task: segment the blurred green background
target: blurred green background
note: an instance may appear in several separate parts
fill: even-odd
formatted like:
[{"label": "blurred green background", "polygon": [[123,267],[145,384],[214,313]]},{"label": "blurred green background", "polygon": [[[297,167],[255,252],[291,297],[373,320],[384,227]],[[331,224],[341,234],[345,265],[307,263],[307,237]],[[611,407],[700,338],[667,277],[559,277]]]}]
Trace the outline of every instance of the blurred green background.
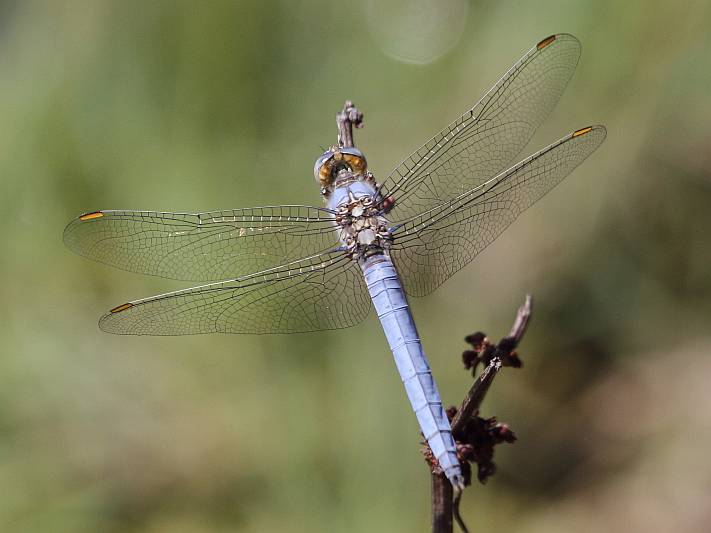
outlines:
[{"label": "blurred green background", "polygon": [[461,509],[474,531],[545,532],[591,531],[702,532],[711,524],[711,356],[711,97],[711,5],[706,1],[484,1],[348,2],[316,1],[17,1],[0,2],[0,202],[6,221],[1,239],[0,406],[0,530],[15,532],[409,532],[429,529],[429,475],[419,453],[418,431],[375,316],[351,330],[289,336],[202,336],[183,338],[123,338],[100,333],[96,317],[117,303],[185,286],[175,282],[116,271],[72,255],[62,244],[63,225],[81,212],[113,208],[195,211],[281,203],[321,204],[311,171],[314,159],[335,139],[335,113],[349,97],[365,112],[366,124],[355,139],[379,177],[467,108],[527,49],[552,32],[571,32],[584,43],[581,63],[560,104],[526,151],[531,152],[577,128],[601,122],[610,130],[606,144],[560,186],[529,211],[474,263],[429,297],[411,303],[445,403],[459,403],[471,381],[459,362],[465,335],[481,328],[496,338],[505,333],[526,291],[536,297],[534,320],[521,349],[525,369],[503,371],[482,411],[512,425],[520,442],[497,450],[498,475],[466,492]]}]

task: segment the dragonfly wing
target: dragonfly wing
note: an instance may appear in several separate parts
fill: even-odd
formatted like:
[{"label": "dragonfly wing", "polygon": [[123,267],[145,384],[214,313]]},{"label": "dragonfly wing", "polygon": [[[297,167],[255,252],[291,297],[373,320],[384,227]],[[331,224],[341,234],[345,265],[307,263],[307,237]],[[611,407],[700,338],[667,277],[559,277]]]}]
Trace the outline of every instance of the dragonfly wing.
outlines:
[{"label": "dragonfly wing", "polygon": [[495,240],[521,213],[552,189],[598,148],[605,138],[607,132],[602,125],[577,130],[538,152],[487,182],[398,226],[393,227],[394,243],[390,251],[407,293],[417,297],[428,294],[468,263],[489,244]]},{"label": "dragonfly wing", "polygon": [[579,41],[570,34],[558,34],[543,40],[530,50],[508,70],[480,101],[458,119],[431,139],[399,165],[382,183],[381,191],[383,198],[392,197],[396,203],[389,216],[392,221],[401,222],[457,196],[485,182],[511,165],[559,100],[578,63],[581,47]]},{"label": "dragonfly wing", "polygon": [[338,239],[334,231],[334,215],[327,209],[305,206],[272,206],[230,210],[191,214],[142,211],[100,211],[80,216],[69,224],[64,231],[64,241],[71,250],[85,257],[128,271],[187,281],[216,281],[234,278],[334,248]]},{"label": "dragonfly wing", "polygon": [[357,324],[366,317],[370,309],[370,302],[358,264],[338,250],[303,259],[265,271],[232,280],[215,283],[135,301],[116,307],[100,319],[99,324],[102,330],[118,334],[147,335],[175,335],[213,333],[292,333],[343,328]]}]

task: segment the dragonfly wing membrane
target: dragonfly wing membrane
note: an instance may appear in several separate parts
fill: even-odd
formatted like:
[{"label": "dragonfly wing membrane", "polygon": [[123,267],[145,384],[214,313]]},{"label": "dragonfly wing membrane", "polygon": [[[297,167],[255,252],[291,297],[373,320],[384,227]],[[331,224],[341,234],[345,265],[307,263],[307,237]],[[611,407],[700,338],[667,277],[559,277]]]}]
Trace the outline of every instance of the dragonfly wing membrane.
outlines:
[{"label": "dragonfly wing membrane", "polygon": [[578,63],[582,46],[573,35],[559,34],[543,40],[530,50],[515,64],[502,77],[477,104],[449,126],[436,135],[394,169],[382,183],[382,197],[396,201],[389,218],[395,222],[404,222],[420,213],[455,197],[483,183],[511,165],[539,126],[545,120],[559,100]]},{"label": "dragonfly wing membrane", "polygon": [[199,213],[173,213],[146,211],[99,211],[82,215],[70,223],[64,231],[64,241],[70,249],[82,256],[128,271],[187,281],[216,281],[235,278],[337,247],[333,213],[326,209],[307,206],[272,206]]},{"label": "dragonfly wing membrane", "polygon": [[402,278],[406,293],[415,296],[422,296],[431,292],[469,262],[504,231],[520,214],[553,188],[599,147],[606,137],[606,130],[602,125],[582,129],[570,134],[526,159],[487,182],[394,228],[394,243],[390,253]]},{"label": "dragonfly wing membrane", "polygon": [[340,252],[330,252],[303,259],[272,269],[233,280],[219,282],[127,303],[117,307],[103,316],[99,323],[102,330],[116,334],[139,335],[177,335],[215,333],[294,333],[350,327],[360,322],[367,316],[371,306],[358,265]]}]

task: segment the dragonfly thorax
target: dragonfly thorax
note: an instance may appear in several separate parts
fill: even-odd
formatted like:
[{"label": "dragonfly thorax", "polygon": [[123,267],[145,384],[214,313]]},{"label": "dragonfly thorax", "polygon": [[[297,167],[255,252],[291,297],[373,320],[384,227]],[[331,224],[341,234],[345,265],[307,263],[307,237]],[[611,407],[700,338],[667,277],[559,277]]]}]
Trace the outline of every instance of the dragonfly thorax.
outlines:
[{"label": "dragonfly thorax", "polygon": [[345,185],[336,188],[333,197],[343,199],[336,207],[336,222],[339,228],[339,237],[347,252],[353,258],[360,259],[376,253],[380,253],[387,248],[392,239],[388,229],[388,224],[376,199],[375,190],[367,183],[362,181]]},{"label": "dragonfly thorax", "polygon": [[349,255],[357,260],[376,253],[382,253],[391,240],[374,176],[367,170],[366,158],[357,148],[333,146],[318,158],[314,166],[314,174],[321,187],[321,192],[329,209],[335,212],[335,221],[338,228],[339,239]]}]

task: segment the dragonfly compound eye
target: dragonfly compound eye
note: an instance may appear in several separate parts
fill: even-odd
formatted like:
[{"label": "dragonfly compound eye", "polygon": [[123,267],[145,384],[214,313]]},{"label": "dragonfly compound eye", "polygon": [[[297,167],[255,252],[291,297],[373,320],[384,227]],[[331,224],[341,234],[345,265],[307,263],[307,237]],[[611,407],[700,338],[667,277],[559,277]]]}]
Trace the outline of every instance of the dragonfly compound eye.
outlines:
[{"label": "dragonfly compound eye", "polygon": [[343,170],[348,171],[352,176],[356,177],[365,175],[367,168],[367,163],[364,155],[358,149],[350,147],[333,147],[318,158],[314,166],[314,176],[319,183],[322,189],[330,190],[334,185],[338,174]]}]

